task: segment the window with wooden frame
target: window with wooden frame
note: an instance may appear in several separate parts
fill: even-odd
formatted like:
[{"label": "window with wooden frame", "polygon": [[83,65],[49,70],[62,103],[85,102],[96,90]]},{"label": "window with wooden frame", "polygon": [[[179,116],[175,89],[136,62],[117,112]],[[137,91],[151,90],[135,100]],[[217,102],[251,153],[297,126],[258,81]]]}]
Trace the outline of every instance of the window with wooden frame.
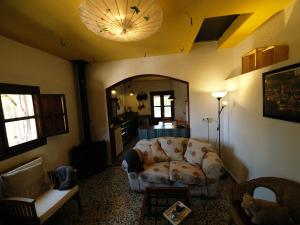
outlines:
[{"label": "window with wooden frame", "polygon": [[150,92],[151,111],[152,123],[156,124],[160,121],[164,121],[168,120],[170,121],[174,120],[174,101],[168,98],[172,95],[174,96],[174,91],[156,91],[154,92]]},{"label": "window with wooden frame", "polygon": [[43,136],[39,105],[39,96],[40,92],[39,87],[33,86],[6,84],[0,84],[0,131],[1,129],[0,138],[0,158],[7,158],[39,146],[46,144],[46,140]]},{"label": "window with wooden frame", "polygon": [[68,133],[69,131],[67,113],[66,106],[65,95],[61,94],[42,94],[40,98],[41,98],[41,110],[43,127],[44,135],[48,137],[49,136],[57,135],[59,134]]}]

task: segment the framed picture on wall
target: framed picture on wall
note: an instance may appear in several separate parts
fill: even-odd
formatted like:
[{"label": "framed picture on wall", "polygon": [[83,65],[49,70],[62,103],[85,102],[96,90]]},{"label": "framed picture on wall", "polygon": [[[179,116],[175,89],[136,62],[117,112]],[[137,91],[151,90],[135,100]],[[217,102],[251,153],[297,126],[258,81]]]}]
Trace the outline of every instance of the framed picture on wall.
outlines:
[{"label": "framed picture on wall", "polygon": [[278,69],[263,73],[263,116],[266,117],[284,120],[296,122],[300,123],[300,63],[292,65]]}]

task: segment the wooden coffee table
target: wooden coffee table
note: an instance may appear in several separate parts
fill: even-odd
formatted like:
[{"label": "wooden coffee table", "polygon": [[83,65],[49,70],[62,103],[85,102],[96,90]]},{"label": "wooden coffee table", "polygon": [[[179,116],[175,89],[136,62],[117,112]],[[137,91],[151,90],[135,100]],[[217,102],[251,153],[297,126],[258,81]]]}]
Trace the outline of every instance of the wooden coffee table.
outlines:
[{"label": "wooden coffee table", "polygon": [[145,190],[143,203],[141,211],[140,220],[139,225],[148,225],[172,224],[163,216],[163,212],[176,202],[180,201],[191,209],[192,209],[192,213],[185,218],[179,225],[190,224],[195,224],[194,219],[192,206],[190,193],[188,188],[154,187],[149,187]]}]

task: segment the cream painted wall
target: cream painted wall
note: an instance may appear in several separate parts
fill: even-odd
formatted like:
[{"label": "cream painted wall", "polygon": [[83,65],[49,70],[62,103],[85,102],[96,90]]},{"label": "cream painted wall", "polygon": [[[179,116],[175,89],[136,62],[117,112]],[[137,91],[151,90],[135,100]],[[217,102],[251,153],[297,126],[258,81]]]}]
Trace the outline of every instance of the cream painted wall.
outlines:
[{"label": "cream painted wall", "polygon": [[173,81],[172,84],[172,88],[174,91],[176,100],[175,98],[174,102],[175,100],[175,119],[184,121],[188,121],[188,101],[187,103],[188,96],[187,98],[188,93],[187,89],[187,85],[181,82]]},{"label": "cream painted wall", "polygon": [[[232,86],[236,86],[236,90],[228,95],[229,105],[224,111],[222,137],[226,148],[221,154],[228,170],[238,181],[242,181],[260,176],[281,176],[300,181],[299,167],[300,149],[300,128],[299,124],[262,117],[262,89],[261,72],[269,70],[300,61],[300,33],[298,32],[300,23],[300,15],[296,13],[300,11],[300,2],[295,0],[292,5],[282,12],[277,14],[245,40],[233,49],[218,49],[216,42],[203,43],[196,45],[188,55],[183,54],[159,56],[92,64],[89,69],[88,83],[89,87],[90,108],[92,123],[93,135],[95,139],[108,138],[108,128],[106,110],[99,106],[105,105],[105,88],[121,80],[131,76],[142,74],[161,74],[188,81],[190,85],[191,136],[195,138],[207,139],[207,124],[201,120],[207,116],[213,119],[210,125],[210,141],[214,142],[216,135],[216,123],[215,123],[217,103],[210,95],[211,91],[227,88],[232,89]],[[276,65],[236,77],[240,73],[241,56],[254,48],[276,44],[290,44],[290,60]],[[235,77],[226,81],[226,77]]]},{"label": "cream painted wall", "polygon": [[[91,64],[88,70],[87,83],[88,81],[88,94],[90,106],[92,135],[95,140],[104,138],[109,142],[107,116],[106,107],[106,102],[104,93],[106,88],[126,78],[137,75],[144,74],[157,74],[164,75],[187,81],[189,82],[191,131],[192,137],[203,139],[207,139],[207,124],[201,120],[206,117],[211,117],[216,118],[217,108],[217,102],[210,94],[211,91],[223,89],[225,84],[225,79],[231,72],[233,61],[233,53],[231,49],[217,49],[217,42],[211,42],[195,46],[189,54],[180,54],[152,57],[141,58],[125,60]],[[214,120],[210,125],[210,140],[214,142],[216,131],[216,124]]]},{"label": "cream painted wall", "polygon": [[295,0],[294,4],[272,18],[264,25],[234,49],[235,72],[240,71],[240,59],[242,54],[254,48],[276,44],[288,44],[290,47],[290,60],[258,70],[227,80],[226,83],[228,89],[236,89],[228,96],[229,106],[224,115],[225,126],[225,144],[227,148],[223,155],[226,162],[227,167],[235,178],[240,181],[253,178],[260,176],[280,176],[300,181],[300,167],[299,163],[300,155],[300,124],[296,123],[262,117],[262,73],[274,69],[300,62],[300,34],[299,30],[300,22],[300,2]]},{"label": "cream painted wall", "polygon": [[0,36],[0,82],[5,83],[19,84],[39,86],[41,93],[60,93],[65,94],[67,106],[68,118],[70,133],[55,136],[47,138],[47,144],[45,145],[12,158],[0,162],[0,171],[2,171],[38,156],[42,156],[45,160],[45,165],[47,169],[53,168],[60,164],[69,164],[69,158],[68,153],[72,146],[79,144],[80,139],[78,114],[76,101],[75,82],[73,78],[72,67],[69,61],[53,56],[41,51],[24,45]]}]

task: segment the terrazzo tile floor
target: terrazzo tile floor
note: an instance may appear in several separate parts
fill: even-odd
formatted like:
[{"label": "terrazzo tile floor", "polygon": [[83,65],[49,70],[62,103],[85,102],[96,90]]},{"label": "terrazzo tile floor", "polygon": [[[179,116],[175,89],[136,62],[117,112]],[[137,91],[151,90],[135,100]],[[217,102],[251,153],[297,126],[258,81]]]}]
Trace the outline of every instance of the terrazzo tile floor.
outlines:
[{"label": "terrazzo tile floor", "polygon": [[[90,178],[82,180],[79,183],[83,210],[81,214],[78,211],[76,201],[71,201],[68,203],[51,218],[45,225],[136,225],[138,224],[143,197],[143,193],[137,193],[129,190],[128,182],[126,173],[122,170],[120,166],[107,167],[103,172]],[[229,218],[228,209],[229,209],[228,196],[229,186],[234,182],[228,177],[221,180],[221,187],[220,196],[217,198],[211,199],[195,197],[192,198],[196,224],[201,225],[226,225]]]}]

